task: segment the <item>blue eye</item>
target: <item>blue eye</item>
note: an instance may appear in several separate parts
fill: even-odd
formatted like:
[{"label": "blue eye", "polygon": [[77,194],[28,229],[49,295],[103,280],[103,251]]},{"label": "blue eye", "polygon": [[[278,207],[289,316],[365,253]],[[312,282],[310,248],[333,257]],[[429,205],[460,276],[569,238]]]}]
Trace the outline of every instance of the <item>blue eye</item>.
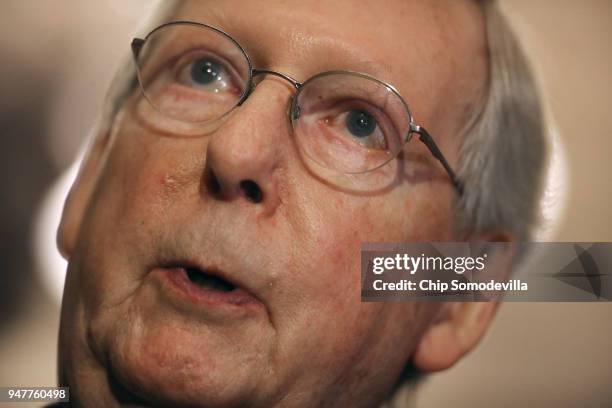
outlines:
[{"label": "blue eye", "polygon": [[221,81],[222,79],[223,69],[221,65],[213,59],[209,58],[202,58],[193,62],[191,68],[191,79],[196,83],[202,85],[208,85],[216,81]]},{"label": "blue eye", "polygon": [[348,129],[352,135],[359,138],[363,138],[371,135],[376,129],[378,125],[377,121],[371,114],[366,111],[362,110],[351,110],[346,116],[345,123]]}]

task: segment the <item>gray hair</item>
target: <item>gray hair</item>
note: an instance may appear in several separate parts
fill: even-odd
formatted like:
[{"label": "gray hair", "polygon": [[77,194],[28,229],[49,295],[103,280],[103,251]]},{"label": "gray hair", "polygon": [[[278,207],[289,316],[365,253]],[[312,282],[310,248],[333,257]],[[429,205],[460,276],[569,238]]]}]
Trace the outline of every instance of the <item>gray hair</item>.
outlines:
[{"label": "gray hair", "polygon": [[460,230],[479,233],[502,231],[512,234],[517,241],[528,240],[539,219],[538,209],[546,155],[546,143],[542,110],[535,80],[526,58],[515,36],[495,1],[484,1],[482,5],[486,20],[489,58],[489,86],[487,98],[479,117],[466,133],[460,150],[458,175],[465,184],[464,194],[457,203]]}]

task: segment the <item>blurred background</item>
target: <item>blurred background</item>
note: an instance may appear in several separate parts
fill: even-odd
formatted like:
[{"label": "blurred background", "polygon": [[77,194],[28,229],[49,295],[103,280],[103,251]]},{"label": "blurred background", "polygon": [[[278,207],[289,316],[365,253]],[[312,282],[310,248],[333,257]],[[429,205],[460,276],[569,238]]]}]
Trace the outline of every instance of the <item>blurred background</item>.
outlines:
[{"label": "blurred background", "polygon": [[[75,0],[2,0],[0,18],[0,230],[0,386],[55,386],[56,347],[63,267],[54,245],[54,233],[66,186],[73,175],[69,170],[84,144],[118,61],[129,52],[129,43],[142,17],[149,12],[152,0],[101,0],[90,2]],[[554,187],[551,202],[557,202],[566,190],[564,204],[548,215],[555,218],[545,237],[554,241],[612,241],[612,173],[608,166],[612,143],[612,0],[502,0],[502,6],[518,33],[538,73],[547,107],[558,133],[558,166],[551,178]],[[541,407],[612,407],[612,303],[509,303],[503,305],[487,337],[474,353],[455,367],[426,381],[416,397],[416,407],[532,406]]]}]

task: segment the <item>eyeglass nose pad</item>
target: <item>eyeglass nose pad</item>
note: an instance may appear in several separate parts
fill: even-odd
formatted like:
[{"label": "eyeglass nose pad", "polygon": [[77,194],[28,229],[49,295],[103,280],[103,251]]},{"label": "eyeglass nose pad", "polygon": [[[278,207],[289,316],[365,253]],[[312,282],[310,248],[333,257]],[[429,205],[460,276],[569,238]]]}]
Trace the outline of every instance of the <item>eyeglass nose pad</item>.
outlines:
[{"label": "eyeglass nose pad", "polygon": [[254,87],[252,83],[249,83],[246,90],[243,95],[237,103],[236,106],[237,107],[241,106],[247,99],[250,95],[252,92]]},{"label": "eyeglass nose pad", "polygon": [[291,121],[295,121],[299,118],[301,113],[301,109],[298,103],[298,93],[296,93],[291,97],[290,108],[290,113],[289,111]]},{"label": "eyeglass nose pad", "polygon": [[293,104],[292,102],[291,116],[292,120],[297,120],[300,116],[301,111],[299,106],[295,101]]}]

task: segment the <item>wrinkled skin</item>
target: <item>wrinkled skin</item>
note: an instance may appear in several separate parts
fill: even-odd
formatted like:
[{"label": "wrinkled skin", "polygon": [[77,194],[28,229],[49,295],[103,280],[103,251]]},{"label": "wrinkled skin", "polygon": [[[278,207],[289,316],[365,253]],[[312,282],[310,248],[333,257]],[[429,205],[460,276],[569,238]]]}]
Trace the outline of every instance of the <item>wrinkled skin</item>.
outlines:
[{"label": "wrinkled skin", "polygon": [[[99,135],[67,202],[59,235],[60,248],[69,260],[60,334],[60,381],[70,386],[75,405],[112,407],[122,404],[273,407],[376,406],[392,387],[405,364],[421,350],[416,362],[425,370],[441,369],[455,361],[437,363],[441,347],[422,345],[440,309],[439,305],[360,303],[359,244],[370,241],[430,241],[454,239],[452,204],[455,192],[441,166],[417,140],[412,140],[394,163],[350,181],[357,189],[347,188],[342,179],[320,177],[300,158],[292,139],[286,112],[292,88],[280,78],[268,76],[262,80],[247,101],[228,116],[223,125],[207,136],[183,138],[157,133],[138,119],[139,93],[129,96],[109,132]],[[429,130],[451,163],[456,166],[460,127],[472,104],[485,92],[487,76],[484,27],[479,8],[470,1],[286,1],[188,1],[175,18],[205,22],[224,29],[244,46],[257,66],[278,70],[303,80],[322,70],[345,69],[367,72],[395,85],[407,100],[416,119]],[[195,303],[177,298],[175,291],[154,269],[179,260],[218,269],[257,301],[241,305]],[[239,182],[248,179],[255,181],[263,192],[263,202],[248,201]],[[214,172],[223,194],[212,194],[206,181]]]}]

